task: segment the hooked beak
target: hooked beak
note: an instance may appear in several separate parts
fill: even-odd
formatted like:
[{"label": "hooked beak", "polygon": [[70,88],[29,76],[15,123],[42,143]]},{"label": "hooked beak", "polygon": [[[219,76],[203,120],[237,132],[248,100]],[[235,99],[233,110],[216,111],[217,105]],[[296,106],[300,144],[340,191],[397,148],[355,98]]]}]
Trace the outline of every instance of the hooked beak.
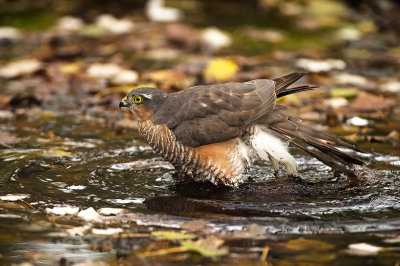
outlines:
[{"label": "hooked beak", "polygon": [[127,97],[125,97],[120,101],[119,106],[120,110],[122,107],[129,107],[129,104],[127,100]]}]

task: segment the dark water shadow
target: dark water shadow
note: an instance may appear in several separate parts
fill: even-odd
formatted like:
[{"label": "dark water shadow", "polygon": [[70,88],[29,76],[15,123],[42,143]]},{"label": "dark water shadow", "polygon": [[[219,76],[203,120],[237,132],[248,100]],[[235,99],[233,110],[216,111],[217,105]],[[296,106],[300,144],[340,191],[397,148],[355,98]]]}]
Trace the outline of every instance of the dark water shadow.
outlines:
[{"label": "dark water shadow", "polygon": [[396,218],[400,216],[400,200],[397,194],[388,192],[388,187],[381,186],[383,178],[379,177],[375,180],[363,180],[356,186],[352,186],[344,181],[311,183],[289,178],[277,178],[259,183],[245,183],[237,188],[218,187],[211,184],[190,182],[179,183],[169,186],[169,190],[176,195],[153,197],[147,198],[145,202],[148,209],[154,212],[186,217],[208,219],[223,223],[236,223],[243,224],[251,222],[257,222],[272,227],[272,231],[282,230],[282,222],[286,223],[283,231],[288,232],[300,231],[299,229],[315,231],[321,230],[326,231],[357,231],[361,228],[374,230],[382,230],[400,228],[400,224]]}]

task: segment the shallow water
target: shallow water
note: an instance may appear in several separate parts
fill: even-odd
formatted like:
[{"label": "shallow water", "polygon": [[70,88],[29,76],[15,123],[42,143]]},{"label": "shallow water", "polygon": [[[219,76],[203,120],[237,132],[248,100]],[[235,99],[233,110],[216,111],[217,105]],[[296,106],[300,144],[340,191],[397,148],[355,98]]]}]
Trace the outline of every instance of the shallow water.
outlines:
[{"label": "shallow water", "polygon": [[[67,227],[82,224],[79,220],[60,217],[55,220],[47,215],[45,209],[49,207],[68,205],[83,208],[121,207],[139,215],[133,223],[124,224],[132,232],[148,232],[157,228],[174,228],[183,222],[199,218],[208,220],[216,231],[238,230],[253,223],[259,224],[264,233],[260,239],[233,240],[226,242],[231,254],[220,259],[219,263],[233,263],[252,264],[258,257],[266,243],[271,247],[270,255],[277,264],[294,264],[298,262],[365,265],[365,257],[346,254],[345,249],[350,243],[365,242],[385,247],[384,239],[399,235],[400,226],[400,177],[399,152],[394,151],[389,156],[383,153],[385,146],[374,145],[374,152],[357,154],[371,166],[358,169],[360,183],[350,187],[344,177],[334,177],[329,168],[317,161],[294,150],[301,179],[287,178],[283,173],[275,177],[267,164],[257,161],[250,174],[251,179],[236,189],[217,187],[208,184],[176,183],[173,177],[173,169],[152,151],[134,129],[127,130],[124,134],[118,134],[101,119],[95,119],[73,114],[66,116],[60,115],[48,120],[20,118],[2,121],[2,128],[21,139],[15,147],[0,149],[0,195],[15,194],[27,194],[25,199],[17,201],[0,201],[0,246],[2,263],[20,262],[28,260],[43,265],[66,261],[77,262],[86,259],[100,260],[112,264],[116,263],[115,257],[146,246],[150,242],[145,239],[119,240],[89,236],[73,237],[66,235],[58,224],[63,224]],[[289,252],[278,245],[300,237],[323,240],[335,246],[323,256],[318,256],[310,251]],[[367,258],[370,264],[392,265],[400,259],[400,253],[391,251]],[[182,263],[196,263],[197,259],[185,257],[178,261]],[[166,264],[174,265],[168,258],[158,259]],[[107,250],[107,243],[114,247],[114,251]],[[159,214],[157,220],[150,214]],[[370,151],[367,145],[363,145],[364,150]],[[130,258],[125,263],[135,263]],[[211,265],[215,262],[204,260]]]}]

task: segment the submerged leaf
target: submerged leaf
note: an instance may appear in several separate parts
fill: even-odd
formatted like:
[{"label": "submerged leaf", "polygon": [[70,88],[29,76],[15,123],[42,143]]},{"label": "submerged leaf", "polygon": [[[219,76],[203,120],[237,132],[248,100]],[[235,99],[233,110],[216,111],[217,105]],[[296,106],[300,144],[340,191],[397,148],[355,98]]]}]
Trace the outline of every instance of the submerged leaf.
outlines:
[{"label": "submerged leaf", "polygon": [[355,244],[351,244],[347,247],[349,248],[347,252],[356,255],[375,255],[384,248],[365,243],[357,243]]},{"label": "submerged leaf", "polygon": [[183,241],[182,240],[181,245],[191,251],[197,252],[203,256],[208,257],[213,257],[220,256],[224,255],[228,253],[228,248],[224,247],[225,248],[220,248],[220,247],[224,242],[223,240],[218,238],[214,236],[209,236],[209,237],[197,240],[198,241]]},{"label": "submerged leaf", "polygon": [[285,247],[292,250],[301,251],[306,250],[323,251],[330,250],[334,248],[335,246],[329,243],[317,240],[308,239],[302,238],[292,240],[288,241],[285,245]]},{"label": "submerged leaf", "polygon": [[197,237],[197,235],[191,234],[187,234],[183,232],[169,231],[154,231],[150,234],[158,239],[171,240],[180,240],[189,239],[193,239]]}]

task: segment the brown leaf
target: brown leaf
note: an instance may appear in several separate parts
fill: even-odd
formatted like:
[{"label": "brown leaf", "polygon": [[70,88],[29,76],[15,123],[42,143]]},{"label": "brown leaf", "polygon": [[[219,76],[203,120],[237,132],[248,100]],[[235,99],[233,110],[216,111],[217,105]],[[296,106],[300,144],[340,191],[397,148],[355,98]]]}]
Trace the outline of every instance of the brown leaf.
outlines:
[{"label": "brown leaf", "polygon": [[366,112],[370,112],[388,109],[394,105],[394,101],[383,97],[384,96],[376,96],[372,94],[365,92],[360,92],[356,98],[351,104],[351,108],[357,111]]},{"label": "brown leaf", "polygon": [[254,238],[262,236],[265,236],[266,234],[265,228],[257,224],[253,224],[250,224],[244,227],[244,229],[240,231],[235,231],[232,233],[232,237],[235,238]]},{"label": "brown leaf", "polygon": [[199,45],[200,39],[200,35],[198,31],[193,27],[189,25],[181,23],[171,23],[173,24],[168,24],[166,27],[166,37],[171,41],[175,43],[181,44],[192,47],[195,46]]},{"label": "brown leaf", "polygon": [[144,77],[145,78],[149,79],[152,81],[158,83],[160,88],[162,88],[171,92],[177,89],[184,89],[193,86],[196,81],[196,78],[185,74],[185,73],[172,70],[159,70],[154,72],[146,73]]},{"label": "brown leaf", "polygon": [[183,224],[182,225],[182,229],[189,231],[187,232],[197,233],[201,233],[205,234],[210,233],[211,228],[212,228],[210,224],[207,221],[199,219],[198,220],[194,220],[186,222]]},{"label": "brown leaf", "polygon": [[325,251],[333,249],[335,246],[329,243],[318,240],[307,239],[303,238],[299,238],[297,239],[291,240],[286,243],[285,244],[286,248],[293,250],[300,251],[306,250],[321,251]]},{"label": "brown leaf", "polygon": [[18,137],[17,139],[14,135],[9,134],[8,132],[0,131],[0,144],[10,144],[14,143],[18,141]]}]

